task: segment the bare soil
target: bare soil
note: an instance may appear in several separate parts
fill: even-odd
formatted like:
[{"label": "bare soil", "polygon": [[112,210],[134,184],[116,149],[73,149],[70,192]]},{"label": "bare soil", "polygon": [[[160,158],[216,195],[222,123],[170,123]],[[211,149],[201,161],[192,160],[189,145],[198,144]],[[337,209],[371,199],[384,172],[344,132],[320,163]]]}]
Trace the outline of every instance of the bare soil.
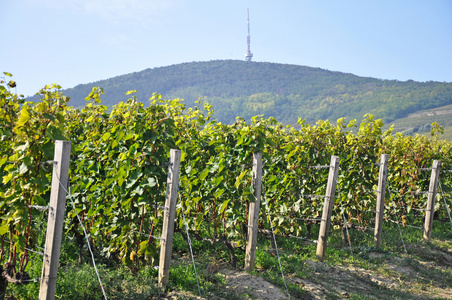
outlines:
[{"label": "bare soil", "polygon": [[293,274],[286,275],[285,279],[288,284],[302,289],[305,293],[301,294],[288,296],[284,287],[278,287],[263,278],[251,275],[241,270],[234,270],[227,268],[227,264],[218,265],[214,263],[207,268],[210,273],[223,278],[219,288],[229,296],[219,296],[199,297],[193,294],[173,292],[162,299],[259,299],[266,300],[289,299],[345,299],[349,298],[370,299],[452,299],[452,249],[432,249],[424,245],[411,245],[407,244],[408,255],[399,256],[389,253],[369,252],[364,254],[356,253],[355,255],[361,255],[358,261],[361,265],[354,264],[352,260],[348,264],[336,265],[331,265],[328,261],[324,262],[309,260],[303,262],[303,276],[298,277]]}]

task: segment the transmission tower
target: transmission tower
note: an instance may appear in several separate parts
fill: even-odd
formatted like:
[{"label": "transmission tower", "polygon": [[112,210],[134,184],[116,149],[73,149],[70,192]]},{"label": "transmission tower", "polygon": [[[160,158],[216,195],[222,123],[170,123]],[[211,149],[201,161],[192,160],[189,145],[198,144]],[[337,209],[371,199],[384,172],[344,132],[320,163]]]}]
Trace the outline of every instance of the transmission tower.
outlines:
[{"label": "transmission tower", "polygon": [[245,55],[245,60],[247,61],[251,61],[253,56],[253,55],[250,50],[250,32],[249,15],[249,10],[247,7],[247,23],[248,27],[247,44],[247,53]]}]

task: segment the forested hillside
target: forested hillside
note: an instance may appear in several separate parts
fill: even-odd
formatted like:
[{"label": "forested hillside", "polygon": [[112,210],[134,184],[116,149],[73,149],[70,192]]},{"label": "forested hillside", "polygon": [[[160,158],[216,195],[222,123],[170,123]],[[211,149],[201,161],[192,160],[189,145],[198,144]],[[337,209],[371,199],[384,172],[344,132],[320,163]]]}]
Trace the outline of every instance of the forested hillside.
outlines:
[{"label": "forested hillside", "polygon": [[342,117],[361,119],[367,112],[373,114],[387,123],[395,119],[401,118],[418,111],[452,104],[452,83],[384,80],[361,77],[349,74],[302,66],[271,63],[251,62],[227,60],[186,63],[164,67],[149,69],[88,84],[83,84],[64,91],[64,94],[71,97],[70,106],[84,106],[85,102],[84,98],[89,94],[93,86],[98,86],[104,89],[103,103],[109,106],[117,104],[128,90],[137,90],[137,98],[144,102],[155,93],[161,94],[164,99],[182,98],[188,106],[193,106],[198,97],[214,106],[216,118],[221,122],[232,124],[239,115],[246,119],[261,114],[267,117],[274,116],[284,124],[295,124],[298,118],[302,118],[311,123],[321,119],[335,120]]}]

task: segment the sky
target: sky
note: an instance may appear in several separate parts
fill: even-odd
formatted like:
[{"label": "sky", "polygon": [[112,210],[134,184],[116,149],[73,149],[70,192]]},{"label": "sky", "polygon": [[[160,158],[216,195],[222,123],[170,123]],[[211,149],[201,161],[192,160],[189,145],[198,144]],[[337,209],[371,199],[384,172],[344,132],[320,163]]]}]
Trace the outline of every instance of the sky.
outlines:
[{"label": "sky", "polygon": [[251,49],[254,61],[301,65],[383,79],[452,82],[452,0],[345,0],[337,1],[317,0],[230,0],[226,1],[196,0],[0,0],[0,72],[10,72],[17,83],[17,93],[27,96],[35,94],[47,84],[56,83],[66,88],[143,70],[187,62],[229,59],[244,60],[247,47],[247,7],[250,13]]}]

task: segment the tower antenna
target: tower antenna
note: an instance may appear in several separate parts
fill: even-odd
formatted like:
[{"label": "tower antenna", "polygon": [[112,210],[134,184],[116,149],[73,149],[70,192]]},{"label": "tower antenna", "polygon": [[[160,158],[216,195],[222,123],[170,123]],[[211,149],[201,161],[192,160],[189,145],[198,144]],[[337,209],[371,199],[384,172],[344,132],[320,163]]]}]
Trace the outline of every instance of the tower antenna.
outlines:
[{"label": "tower antenna", "polygon": [[251,61],[253,56],[253,55],[250,50],[250,32],[249,15],[249,8],[247,8],[247,24],[248,28],[247,43],[247,53],[245,55],[245,60],[247,61]]}]

